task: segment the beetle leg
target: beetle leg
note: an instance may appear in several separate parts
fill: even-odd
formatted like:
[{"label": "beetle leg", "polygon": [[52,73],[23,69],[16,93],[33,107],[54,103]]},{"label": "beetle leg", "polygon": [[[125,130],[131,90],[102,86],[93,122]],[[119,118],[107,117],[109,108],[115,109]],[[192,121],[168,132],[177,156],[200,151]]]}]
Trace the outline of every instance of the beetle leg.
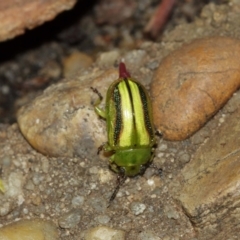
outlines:
[{"label": "beetle leg", "polygon": [[105,143],[104,143],[98,147],[97,155],[99,155],[99,153],[103,150]]},{"label": "beetle leg", "polygon": [[106,112],[100,108],[98,107],[103,99],[103,98],[99,91],[95,88],[91,87],[91,90],[98,95],[99,99],[93,104],[94,106],[95,112],[100,116],[105,119],[106,119]]},{"label": "beetle leg", "polygon": [[102,144],[98,147],[98,149],[97,154],[99,155],[102,150],[104,151],[104,155],[108,157],[111,157],[115,152],[115,150],[113,150],[109,147],[107,142],[106,142]]},{"label": "beetle leg", "polygon": [[110,157],[114,154],[115,154],[116,151],[110,147],[108,142],[106,143],[105,143],[103,147],[104,153],[104,154],[106,157]]},{"label": "beetle leg", "polygon": [[109,200],[109,205],[106,207],[108,208],[113,200],[114,200],[120,188],[125,181],[126,181],[127,177],[126,175],[122,175],[125,173],[120,173],[119,175],[118,173],[117,180],[117,185],[114,191]]}]

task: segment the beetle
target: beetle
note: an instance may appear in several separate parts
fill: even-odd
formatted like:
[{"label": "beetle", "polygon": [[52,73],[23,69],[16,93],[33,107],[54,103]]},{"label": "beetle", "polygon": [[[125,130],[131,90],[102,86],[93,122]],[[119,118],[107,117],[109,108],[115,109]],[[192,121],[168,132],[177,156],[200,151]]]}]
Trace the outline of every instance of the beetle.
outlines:
[{"label": "beetle", "polygon": [[91,88],[99,96],[99,100],[94,105],[95,112],[102,118],[106,119],[107,127],[108,142],[102,145],[98,149],[98,155],[101,150],[103,150],[105,155],[109,157],[109,168],[118,174],[118,184],[110,199],[110,203],[114,199],[121,185],[123,184],[127,177],[133,177],[139,174],[142,175],[148,166],[152,163],[154,156],[154,150],[156,146],[156,141],[153,122],[152,108],[150,98],[147,91],[144,86],[132,78],[126,68],[125,64],[122,61],[119,65],[119,79],[113,82],[108,89],[106,97],[105,110],[101,109],[99,106],[103,98],[97,89]]}]

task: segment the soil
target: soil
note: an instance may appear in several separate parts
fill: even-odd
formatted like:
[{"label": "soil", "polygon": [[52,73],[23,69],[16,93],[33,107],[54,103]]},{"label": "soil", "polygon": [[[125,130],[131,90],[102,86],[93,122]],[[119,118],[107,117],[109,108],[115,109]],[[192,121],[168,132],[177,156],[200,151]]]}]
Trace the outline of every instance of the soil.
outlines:
[{"label": "soil", "polygon": [[[83,158],[68,158],[64,157],[50,158],[39,153],[32,148],[20,133],[16,120],[16,112],[23,105],[42,93],[44,89],[54,83],[60,82],[63,77],[63,61],[74,49],[83,52],[97,60],[99,53],[117,49],[126,52],[137,48],[145,41],[153,41],[146,38],[143,32],[144,27],[159,2],[155,0],[137,0],[132,2],[136,5],[136,9],[131,17],[126,18],[122,17],[118,22],[100,22],[98,13],[99,9],[96,1],[90,1],[85,5],[80,1],[73,10],[60,15],[55,20],[10,41],[0,43],[0,120],[0,132],[1,148],[0,163],[1,175],[3,179],[10,177],[17,179],[20,184],[17,201],[11,201],[0,209],[0,224],[4,225],[17,219],[38,218],[48,219],[56,223],[61,240],[67,240],[84,239],[85,231],[100,225],[123,230],[126,234],[126,239],[192,239],[210,239],[210,235],[198,234],[190,220],[179,207],[172,197],[172,193],[169,189],[174,178],[189,161],[194,153],[214,131],[225,117],[231,114],[231,106],[235,104],[230,102],[196,134],[187,140],[179,142],[165,141],[159,138],[155,164],[163,170],[160,175],[155,169],[149,168],[143,176],[139,176],[127,180],[121,188],[115,200],[108,206],[108,201],[116,185],[116,175],[108,169],[107,160]],[[177,2],[165,27],[154,41],[158,43],[167,38],[169,33],[178,26],[193,22],[200,15],[202,8],[208,4],[221,4],[227,1],[203,1],[183,0]],[[223,239],[220,234],[214,239]],[[237,237],[233,231],[229,236]]]}]

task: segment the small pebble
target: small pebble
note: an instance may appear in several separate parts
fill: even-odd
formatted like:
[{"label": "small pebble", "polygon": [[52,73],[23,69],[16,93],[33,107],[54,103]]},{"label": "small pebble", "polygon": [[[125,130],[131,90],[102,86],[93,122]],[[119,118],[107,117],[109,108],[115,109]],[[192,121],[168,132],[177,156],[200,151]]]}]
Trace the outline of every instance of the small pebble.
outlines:
[{"label": "small pebble", "polygon": [[32,181],[33,180],[29,180],[25,185],[24,188],[28,190],[34,190],[34,185]]},{"label": "small pebble", "polygon": [[42,174],[36,173],[34,173],[33,178],[32,177],[33,182],[35,185],[39,185],[39,184],[43,179],[44,178],[40,175]]},{"label": "small pebble", "polygon": [[159,151],[166,151],[168,148],[167,144],[160,144],[159,149],[158,147]]},{"label": "small pebble", "polygon": [[224,108],[222,109],[223,113],[231,113],[235,112],[238,108],[239,107],[240,95],[239,91],[235,93],[234,93],[232,97],[228,102]]},{"label": "small pebble", "polygon": [[146,179],[150,179],[152,176],[156,174],[157,170],[158,169],[152,168],[147,168],[144,174],[144,176]]},{"label": "small pebble", "polygon": [[31,200],[32,204],[38,206],[40,205],[42,201],[40,196],[38,195],[34,195]]},{"label": "small pebble", "polygon": [[80,70],[84,70],[91,66],[93,60],[91,57],[84,53],[82,53],[78,51],[74,51],[74,52],[63,60],[64,72],[64,77],[70,78],[77,74]]},{"label": "small pebble", "polygon": [[25,207],[22,211],[24,215],[25,213],[25,215],[29,213],[29,210],[26,208]]},{"label": "small pebble", "polygon": [[146,55],[146,51],[144,50],[135,50],[128,52],[124,57],[124,59],[128,65],[133,64],[137,66],[139,66],[141,62],[142,62]]},{"label": "small pebble", "polygon": [[92,174],[97,174],[99,171],[97,167],[96,166],[92,166],[94,167],[89,168],[89,173]]},{"label": "small pebble", "polygon": [[10,156],[3,156],[5,157],[1,158],[1,164],[5,167],[6,167],[10,166],[11,162],[11,160],[12,160]]},{"label": "small pebble", "polygon": [[166,213],[168,218],[171,219],[175,219],[175,220],[179,218],[179,214],[178,213],[172,206],[169,206],[165,208]]},{"label": "small pebble", "polygon": [[149,230],[145,230],[141,232],[138,237],[139,240],[160,240],[160,237],[156,236],[156,235],[153,231]]},{"label": "small pebble", "polygon": [[99,172],[99,179],[101,183],[106,183],[113,180],[113,175],[108,169],[106,170],[100,169]]},{"label": "small pebble", "polygon": [[45,159],[42,159],[42,169],[44,173],[48,173],[49,169],[49,162],[47,158],[43,158]]},{"label": "small pebble", "polygon": [[209,130],[207,129],[201,129],[201,130],[197,132],[193,135],[191,140],[193,144],[197,144],[195,145],[203,143],[205,140],[205,139],[209,137]]},{"label": "small pebble", "polygon": [[3,194],[5,191],[4,184],[1,178],[0,181],[0,190]]},{"label": "small pebble", "polygon": [[151,61],[153,62],[149,62],[147,65],[148,68],[152,70],[154,70],[158,68],[159,62],[157,61]]},{"label": "small pebble", "polygon": [[20,172],[11,172],[8,178],[8,188],[6,190],[6,195],[13,197],[18,196],[22,194],[22,188],[24,180],[23,174]]},{"label": "small pebble", "polygon": [[52,222],[40,219],[33,219],[29,220],[21,220],[17,222],[12,223],[0,228],[0,240],[51,240],[55,240],[59,239],[58,236],[58,232],[56,227]]},{"label": "small pebble", "polygon": [[105,52],[101,53],[98,59],[98,62],[101,67],[110,67],[114,66],[114,64],[118,59],[120,56],[120,52],[117,50],[111,50],[113,51]]},{"label": "small pebble", "polygon": [[182,153],[184,154],[180,155],[179,160],[182,164],[185,164],[189,162],[191,158],[189,154],[187,153]]},{"label": "small pebble", "polygon": [[100,215],[96,217],[95,220],[101,224],[105,224],[109,223],[110,219],[110,217],[106,215]]},{"label": "small pebble", "polygon": [[72,201],[72,207],[78,207],[82,206],[82,205],[84,201],[84,197],[82,196],[77,196],[73,198]]},{"label": "small pebble", "polygon": [[125,232],[121,230],[113,229],[108,227],[102,226],[98,226],[100,227],[92,228],[86,231],[85,238],[85,240],[125,240]]},{"label": "small pebble", "polygon": [[5,203],[1,203],[0,210],[0,216],[2,217],[6,215],[12,210],[9,202],[3,202]]},{"label": "small pebble", "polygon": [[146,207],[146,205],[142,203],[138,202],[132,202],[130,206],[130,208],[134,215],[137,215],[135,216],[139,215],[145,211]]},{"label": "small pebble", "polygon": [[58,221],[58,223],[60,227],[65,229],[66,228],[73,228],[80,222],[81,218],[81,211],[80,209],[76,210],[78,209],[74,209],[69,212],[62,215]]},{"label": "small pebble", "polygon": [[164,156],[164,154],[165,153],[161,152],[157,154],[157,157],[160,158]]},{"label": "small pebble", "polygon": [[169,152],[174,154],[178,152],[178,149],[174,148],[168,148],[168,150]]}]

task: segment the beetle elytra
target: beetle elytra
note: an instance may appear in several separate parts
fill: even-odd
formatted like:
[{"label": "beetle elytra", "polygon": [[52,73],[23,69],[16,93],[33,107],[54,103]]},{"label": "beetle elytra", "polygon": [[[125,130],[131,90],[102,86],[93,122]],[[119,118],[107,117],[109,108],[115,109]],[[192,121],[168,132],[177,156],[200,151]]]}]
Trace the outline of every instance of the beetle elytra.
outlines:
[{"label": "beetle elytra", "polygon": [[113,194],[110,201],[114,199],[120,186],[125,180],[128,177],[132,177],[139,174],[143,174],[147,167],[152,163],[154,154],[154,148],[156,144],[156,140],[153,123],[152,108],[150,98],[144,86],[132,78],[126,69],[125,64],[121,62],[119,66],[119,78],[111,84],[107,92],[105,110],[102,110],[99,105],[103,98],[99,92],[96,89],[92,88],[93,91],[98,94],[99,100],[94,105],[96,113],[103,118],[106,119],[107,127],[108,142],[99,147],[98,154],[102,149],[105,155],[109,156],[109,168],[118,174],[118,185]]}]

